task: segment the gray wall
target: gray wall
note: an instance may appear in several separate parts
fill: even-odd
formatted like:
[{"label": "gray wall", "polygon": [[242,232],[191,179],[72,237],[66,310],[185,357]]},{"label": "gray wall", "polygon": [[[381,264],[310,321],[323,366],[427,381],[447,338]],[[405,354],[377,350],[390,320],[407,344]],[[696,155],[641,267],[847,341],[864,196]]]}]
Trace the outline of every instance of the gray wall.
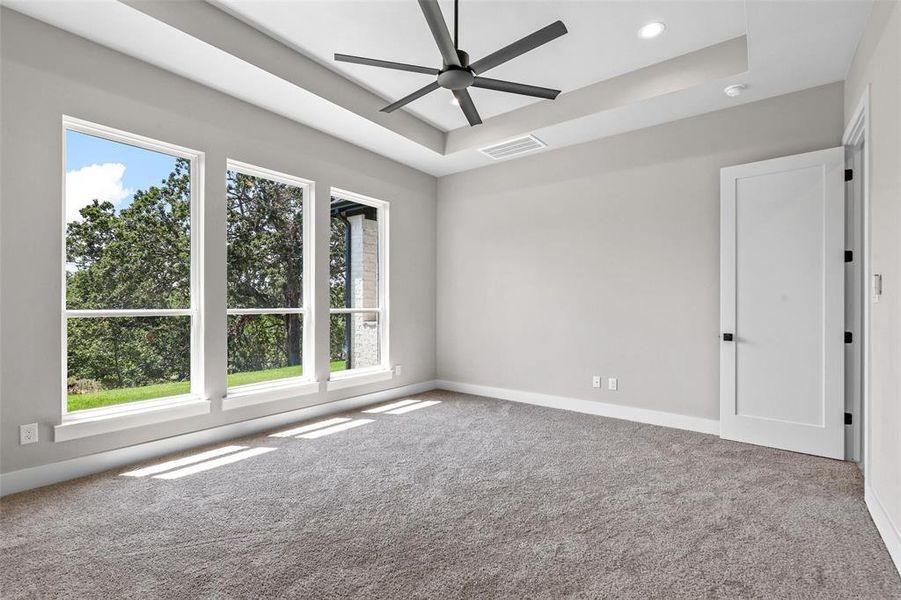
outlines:
[{"label": "gray wall", "polygon": [[877,2],[874,7],[848,76],[845,92],[845,116],[849,121],[866,86],[870,84],[870,103],[871,139],[867,141],[870,151],[870,231],[871,271],[884,275],[884,294],[880,302],[870,304],[870,446],[868,487],[892,520],[896,532],[901,532],[901,416],[901,5],[895,2]]},{"label": "gray wall", "polygon": [[[0,353],[3,359],[0,374],[0,471],[6,472],[47,463],[404,384],[434,379],[435,371],[435,178],[28,18],[2,8],[2,222],[0,226]],[[53,443],[51,426],[59,422],[61,407],[61,190],[62,184],[61,115],[72,116],[206,152],[205,208],[206,262],[206,387],[214,405],[212,414],[62,443]],[[320,197],[327,205],[331,185],[391,202],[391,363],[404,365],[403,376],[389,382],[224,412],[219,411],[218,400],[225,391],[225,170],[227,157],[315,180]],[[328,321],[323,313],[317,323],[317,348],[321,379],[327,373]],[[17,426],[36,421],[40,424],[38,445],[18,446]],[[327,262],[321,261],[315,277],[321,282],[317,302],[328,305]],[[327,233],[316,240],[317,253],[328,255]],[[328,211],[321,210],[317,222],[322,232],[328,232]]]},{"label": "gray wall", "polygon": [[[432,378],[436,375],[449,380],[608,402],[714,419],[718,417],[719,167],[839,145],[842,128],[842,84],[834,84],[443,178],[437,182],[429,176],[15,13],[2,9],[2,207],[0,211],[0,355],[0,473]],[[215,406],[211,415],[58,444],[50,441],[60,413],[60,200],[62,167],[60,117],[64,113],[206,152],[207,328],[205,339],[208,365],[206,382],[210,397],[219,398],[225,389],[224,239],[224,167],[228,157],[316,180],[320,192],[332,185],[391,201],[391,363],[404,365],[404,376],[393,382],[225,412]],[[41,443],[19,447],[17,425],[39,421]],[[618,392],[590,388],[593,374],[621,379]],[[326,369],[327,337],[324,319],[317,334],[319,364]],[[327,252],[327,239],[319,238],[317,251]],[[328,275],[322,264],[315,275],[324,282]]]},{"label": "gray wall", "polygon": [[[440,379],[613,403],[713,419],[718,418],[719,240],[719,169],[724,166],[838,146],[842,135],[842,83],[821,87],[442,178],[438,182],[438,373]],[[619,377],[619,392],[592,389],[591,376]]]}]

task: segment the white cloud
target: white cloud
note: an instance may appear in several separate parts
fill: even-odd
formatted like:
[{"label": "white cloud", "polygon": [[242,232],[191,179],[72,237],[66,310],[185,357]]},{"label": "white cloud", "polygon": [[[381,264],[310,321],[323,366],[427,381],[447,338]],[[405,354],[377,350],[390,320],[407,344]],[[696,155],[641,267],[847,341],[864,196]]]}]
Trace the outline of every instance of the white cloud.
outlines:
[{"label": "white cloud", "polygon": [[117,206],[124,200],[132,195],[134,191],[124,188],[122,180],[126,167],[121,163],[105,163],[86,166],[66,173],[66,218],[67,222],[80,220],[79,210],[88,205],[95,199],[101,202],[108,201]]}]

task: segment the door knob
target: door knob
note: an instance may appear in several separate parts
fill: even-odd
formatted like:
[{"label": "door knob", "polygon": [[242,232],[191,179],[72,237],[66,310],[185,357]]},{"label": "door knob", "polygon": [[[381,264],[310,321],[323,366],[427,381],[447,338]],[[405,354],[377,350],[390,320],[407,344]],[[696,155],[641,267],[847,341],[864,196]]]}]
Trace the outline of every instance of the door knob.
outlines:
[{"label": "door knob", "polygon": [[733,341],[733,334],[731,333],[723,333],[722,336],[723,341],[725,341],[729,342]]}]

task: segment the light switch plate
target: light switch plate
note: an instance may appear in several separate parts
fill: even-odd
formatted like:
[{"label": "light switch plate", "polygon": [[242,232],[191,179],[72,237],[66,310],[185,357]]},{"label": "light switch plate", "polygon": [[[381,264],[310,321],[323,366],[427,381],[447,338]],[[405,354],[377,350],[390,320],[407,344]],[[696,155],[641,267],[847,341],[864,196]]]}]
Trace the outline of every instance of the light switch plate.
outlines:
[{"label": "light switch plate", "polygon": [[612,391],[616,391],[618,388],[618,382],[617,378],[611,377],[612,378],[608,378],[608,390]]},{"label": "light switch plate", "polygon": [[402,375],[403,371],[403,366],[401,365],[395,365],[394,369],[395,375],[395,376],[399,377]]},{"label": "light switch plate", "polygon": [[592,383],[592,387],[595,388],[600,388],[602,384],[601,383],[601,377],[599,376],[593,376]]}]

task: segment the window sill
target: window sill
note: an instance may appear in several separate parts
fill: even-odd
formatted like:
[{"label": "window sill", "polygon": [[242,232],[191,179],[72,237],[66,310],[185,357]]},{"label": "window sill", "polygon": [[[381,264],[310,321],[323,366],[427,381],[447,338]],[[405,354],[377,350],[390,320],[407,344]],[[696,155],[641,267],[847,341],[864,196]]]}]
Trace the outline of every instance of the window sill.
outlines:
[{"label": "window sill", "polygon": [[378,369],[355,370],[331,373],[331,378],[327,383],[327,391],[332,391],[376,382],[389,380],[393,378],[393,369],[379,367]]},{"label": "window sill", "polygon": [[187,417],[208,414],[210,410],[210,402],[195,396],[183,396],[146,406],[129,409],[118,407],[114,410],[87,411],[64,416],[61,424],[54,426],[54,442],[61,442],[144,426]]},{"label": "window sill", "polygon": [[292,398],[319,392],[319,382],[302,379],[271,383],[254,384],[230,388],[222,401],[222,410],[229,410]]}]

